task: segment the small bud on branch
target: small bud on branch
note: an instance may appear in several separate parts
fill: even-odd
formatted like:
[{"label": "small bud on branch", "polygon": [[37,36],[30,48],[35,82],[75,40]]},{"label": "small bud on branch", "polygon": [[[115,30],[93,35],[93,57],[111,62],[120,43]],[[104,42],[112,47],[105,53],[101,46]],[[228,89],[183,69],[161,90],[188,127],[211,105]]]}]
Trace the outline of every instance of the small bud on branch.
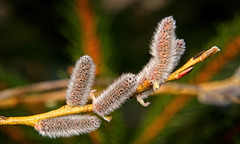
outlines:
[{"label": "small bud on branch", "polygon": [[196,58],[196,56],[191,58],[187,63],[177,70],[170,75],[166,81],[170,81],[174,80],[179,79],[179,74],[180,74],[187,69],[193,66],[198,63],[203,61],[209,58],[219,51],[221,50],[217,47],[215,46],[206,51],[200,54],[200,55],[198,54]]}]

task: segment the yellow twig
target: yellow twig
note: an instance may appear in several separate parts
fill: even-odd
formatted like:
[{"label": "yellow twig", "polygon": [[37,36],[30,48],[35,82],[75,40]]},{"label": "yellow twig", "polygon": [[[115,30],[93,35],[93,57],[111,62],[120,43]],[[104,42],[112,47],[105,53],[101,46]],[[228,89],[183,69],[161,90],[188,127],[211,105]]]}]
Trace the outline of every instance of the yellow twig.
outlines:
[{"label": "yellow twig", "polygon": [[[39,114],[31,116],[19,117],[0,117],[0,125],[19,125],[17,124],[33,126],[38,122],[41,120],[49,118],[55,117],[72,114],[80,113],[89,112],[93,111],[93,107],[92,104],[88,105],[79,107],[71,107],[67,105],[63,106],[60,108],[56,110],[51,111],[46,113]],[[182,73],[190,67],[191,67],[199,62],[200,62],[210,57],[220,50],[216,47],[212,47],[211,49],[196,56],[192,58],[182,67],[170,75],[169,79],[166,81],[168,81],[181,78],[183,75],[182,74]],[[137,93],[140,93],[150,88],[151,88],[152,85],[147,80],[140,85],[137,90]],[[182,75],[181,77],[179,77],[179,75]]]},{"label": "yellow twig", "polygon": [[[193,57],[185,64],[180,68],[172,73],[168,78],[166,81],[170,81],[182,78],[184,76],[189,72],[191,71],[187,71],[187,73],[185,73],[186,71],[187,70],[198,63],[203,61],[209,58],[215,54],[215,53],[219,51],[219,49],[215,46],[211,48],[205,52],[202,52],[197,55]],[[144,91],[152,87],[152,84],[147,80],[145,81],[141,84],[140,85],[136,91],[136,93],[139,93]]]},{"label": "yellow twig", "polygon": [[71,107],[67,105],[65,105],[61,107],[58,109],[54,110],[44,113],[31,116],[17,117],[6,117],[0,116],[0,125],[26,125],[33,126],[38,122],[41,120],[49,118],[55,117],[72,114],[88,112],[94,111],[93,110],[92,104],[89,105],[87,105],[79,107]]},{"label": "yellow twig", "polygon": [[206,52],[202,52],[197,55],[196,56],[191,58],[187,63],[177,70],[171,74],[167,80],[168,81],[176,80],[177,79],[181,78],[181,76],[182,72],[183,72],[196,64],[203,61],[207,59],[213,55],[220,50],[218,48],[214,46],[215,47],[213,47],[207,51]]}]

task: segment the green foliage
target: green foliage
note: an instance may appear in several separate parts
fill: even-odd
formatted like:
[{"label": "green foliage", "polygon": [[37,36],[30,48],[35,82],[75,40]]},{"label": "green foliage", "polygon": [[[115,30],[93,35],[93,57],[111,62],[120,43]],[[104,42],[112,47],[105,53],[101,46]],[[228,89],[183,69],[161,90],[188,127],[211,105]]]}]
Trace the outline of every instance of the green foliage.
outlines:
[{"label": "green foliage", "polygon": [[81,27],[81,24],[78,18],[76,5],[74,0],[62,0],[64,1],[60,1],[56,6],[56,10],[59,14],[64,20],[64,23],[63,23],[59,26],[59,30],[62,36],[66,38],[68,41],[67,49],[63,51],[75,62],[80,56],[84,55],[83,49],[82,46]]},{"label": "green foliage", "polygon": [[22,77],[17,73],[9,70],[4,69],[1,65],[0,68],[0,81],[4,86],[4,87],[8,88],[6,87],[14,87],[22,85],[29,83],[29,81]]}]

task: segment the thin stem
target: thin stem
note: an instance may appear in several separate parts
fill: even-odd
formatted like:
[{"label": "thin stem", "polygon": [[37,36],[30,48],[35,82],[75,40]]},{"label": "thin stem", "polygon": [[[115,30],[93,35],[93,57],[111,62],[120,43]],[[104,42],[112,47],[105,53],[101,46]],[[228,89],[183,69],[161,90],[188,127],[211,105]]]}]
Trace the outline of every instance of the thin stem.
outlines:
[{"label": "thin stem", "polygon": [[40,93],[34,94],[30,96],[25,95],[21,95],[21,97],[11,97],[7,99],[0,100],[0,108],[5,108],[14,107],[20,104],[24,104],[33,105],[41,103],[43,103],[51,101],[57,102],[58,101],[64,101],[65,99],[65,95],[66,91],[64,88],[63,90],[53,91],[48,92],[44,93]]},{"label": "thin stem", "polygon": [[[33,94],[36,93],[40,92],[42,93],[46,91],[48,92],[51,91],[57,91],[60,89],[64,89],[64,92],[66,88],[68,83],[68,79],[59,79],[61,80],[46,81],[33,84],[22,86],[14,88],[10,88],[5,90],[0,91],[0,108],[2,102],[8,99],[17,97],[19,96],[24,97],[28,94],[31,94],[31,97],[37,96],[40,94]],[[95,84],[96,86],[100,87],[108,85],[113,79],[111,78],[98,78],[97,80],[96,78]],[[65,92],[64,95],[61,99],[65,99]]]},{"label": "thin stem", "polygon": [[26,86],[16,87],[18,88],[7,89],[0,92],[0,100],[8,98],[19,95],[21,95],[32,92],[38,92],[49,91],[49,90],[65,88],[67,85],[68,81],[67,79],[63,79],[61,80],[57,80],[44,82],[40,82],[35,84],[31,84]]},{"label": "thin stem", "polygon": [[175,80],[181,78],[181,76],[182,72],[183,72],[196,64],[205,60],[209,58],[215,54],[215,53],[219,51],[219,49],[215,46],[205,52],[202,52],[197,55],[196,56],[191,58],[187,63],[177,70],[171,74],[167,80],[165,81],[170,81]]},{"label": "thin stem", "polygon": [[93,110],[92,104],[88,105],[87,105],[79,107],[71,107],[67,105],[65,105],[61,107],[58,109],[54,110],[44,113],[31,116],[17,117],[5,117],[1,116],[0,119],[0,125],[26,125],[33,126],[38,122],[41,120],[54,117],[62,116],[72,114],[88,112],[94,111]]},{"label": "thin stem", "polygon": [[[161,86],[160,89],[153,93],[154,95],[157,94],[167,93],[176,94],[184,94],[196,96],[200,90],[207,91],[211,91],[217,88],[219,89],[223,89],[227,86],[230,87],[233,85],[240,85],[240,81],[237,81],[237,78],[234,77],[219,81],[208,82],[206,83],[201,83],[196,86],[197,85],[179,83],[173,82],[169,82]],[[0,103],[0,108],[5,108],[14,107],[17,105],[21,104],[34,105],[38,103],[45,103],[49,101],[55,101],[53,102],[64,101],[65,99],[65,89],[61,90],[55,91],[52,92],[42,93],[35,94],[30,97],[28,97],[24,95],[20,98],[14,97],[7,99],[1,100]],[[94,93],[97,95],[100,93],[96,92]]]}]

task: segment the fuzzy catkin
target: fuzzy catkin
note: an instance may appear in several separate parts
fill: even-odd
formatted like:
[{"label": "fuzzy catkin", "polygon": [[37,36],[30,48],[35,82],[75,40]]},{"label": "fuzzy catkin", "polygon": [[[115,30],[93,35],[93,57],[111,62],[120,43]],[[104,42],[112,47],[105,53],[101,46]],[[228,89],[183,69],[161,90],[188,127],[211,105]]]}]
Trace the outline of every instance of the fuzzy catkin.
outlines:
[{"label": "fuzzy catkin", "polygon": [[180,60],[182,55],[184,54],[186,46],[185,47],[185,43],[183,39],[177,39],[176,42],[177,43],[176,46],[176,54],[174,55],[175,59],[173,60],[175,60],[174,65],[174,67],[178,65],[176,64],[178,64]]},{"label": "fuzzy catkin", "polygon": [[68,88],[66,92],[66,103],[71,106],[80,106],[85,105],[89,96],[89,94],[91,90],[95,76],[95,65],[91,57],[87,55],[83,56],[76,62],[73,72],[69,81]]},{"label": "fuzzy catkin", "polygon": [[153,63],[149,63],[149,71],[147,75],[148,80],[153,83],[156,82],[160,85],[165,82],[165,81],[168,77],[176,64],[176,60],[177,50],[176,48],[177,44],[176,40],[175,31],[174,33],[176,27],[175,25],[175,21],[172,16],[170,16],[165,18],[159,23],[153,38],[151,48],[150,46],[151,52],[155,60],[151,62]]},{"label": "fuzzy catkin", "polygon": [[88,133],[95,130],[100,127],[101,121],[101,120],[95,116],[85,115],[66,115],[68,116],[63,116],[42,120],[36,124],[34,128],[43,136],[46,136],[51,138],[64,137],[69,137],[81,134]]},{"label": "fuzzy catkin", "polygon": [[[177,51],[177,55],[181,57],[185,51],[185,47],[186,49],[185,43],[183,39],[177,39],[177,45],[176,49]],[[179,60],[179,59],[178,58],[178,60]]]},{"label": "fuzzy catkin", "polygon": [[118,78],[118,79],[114,81],[114,83],[109,86],[105,91],[101,93],[99,97],[98,96],[94,102],[93,100],[93,106],[94,112],[101,116],[104,116],[109,114],[118,108],[128,99],[129,99],[136,90],[137,86],[136,76],[133,74],[123,74],[123,75]]},{"label": "fuzzy catkin", "polygon": [[175,25],[175,21],[172,16],[170,16],[163,19],[159,22],[154,34],[154,35],[151,42],[150,48],[150,52],[154,58],[155,57],[157,61],[157,59],[162,61],[166,56],[166,55],[170,53],[171,49],[170,51],[172,45],[176,38],[175,33],[176,26]]},{"label": "fuzzy catkin", "polygon": [[138,85],[147,80],[152,84],[154,85],[153,88],[139,94],[138,95],[139,98],[143,99],[148,97],[153,91],[157,89],[157,87],[164,83],[178,63],[185,50],[185,43],[183,39],[177,39],[175,35],[176,24],[175,21],[172,16],[170,16],[163,19],[163,20],[159,22],[153,37],[150,48],[150,52],[153,56],[148,63],[137,76]]},{"label": "fuzzy catkin", "polygon": [[[155,58],[151,58],[148,64],[145,66],[144,67],[138,74],[137,77],[137,85],[139,85],[143,83],[144,81],[148,80],[147,77],[148,72],[149,74],[150,64],[153,64],[155,60],[153,59]],[[148,97],[148,96],[154,92],[153,89],[154,88],[151,88],[147,90],[136,95],[138,96],[142,99],[144,99]]]}]

